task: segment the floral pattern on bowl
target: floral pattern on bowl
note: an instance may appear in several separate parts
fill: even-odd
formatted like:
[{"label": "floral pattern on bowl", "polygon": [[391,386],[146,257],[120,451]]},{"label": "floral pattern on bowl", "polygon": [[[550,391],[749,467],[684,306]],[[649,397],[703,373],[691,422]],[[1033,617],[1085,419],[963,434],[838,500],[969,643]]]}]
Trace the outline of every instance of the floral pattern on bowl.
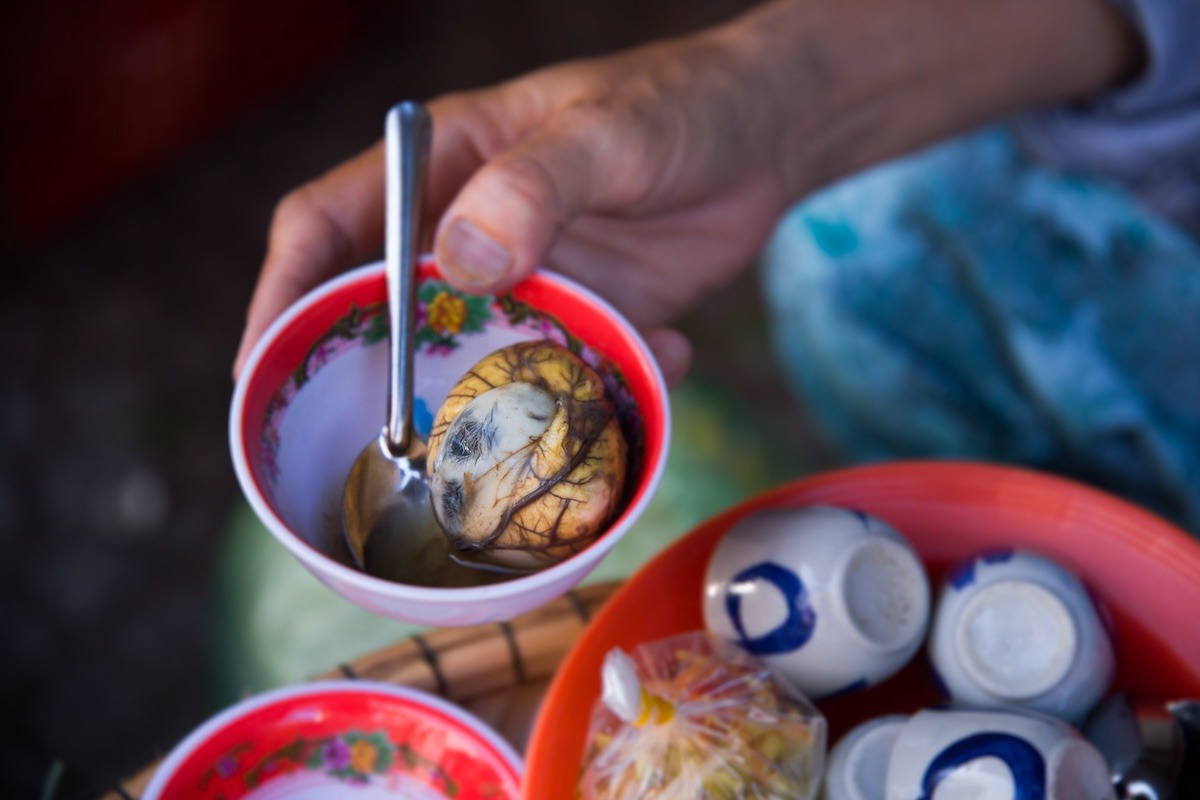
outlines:
[{"label": "floral pattern on bowl", "polygon": [[[367,785],[394,772],[412,774],[410,781],[437,788],[446,797],[457,797],[459,790],[457,782],[441,768],[436,759],[426,757],[408,741],[393,742],[386,730],[365,731],[352,729],[321,737],[298,736],[266,756],[248,757],[255,750],[250,742],[237,744],[202,775],[196,786],[198,793],[205,794],[219,781],[240,780],[250,791],[276,778],[302,770],[319,773],[331,779],[330,783]],[[392,785],[399,785],[399,781],[393,780]]]}]

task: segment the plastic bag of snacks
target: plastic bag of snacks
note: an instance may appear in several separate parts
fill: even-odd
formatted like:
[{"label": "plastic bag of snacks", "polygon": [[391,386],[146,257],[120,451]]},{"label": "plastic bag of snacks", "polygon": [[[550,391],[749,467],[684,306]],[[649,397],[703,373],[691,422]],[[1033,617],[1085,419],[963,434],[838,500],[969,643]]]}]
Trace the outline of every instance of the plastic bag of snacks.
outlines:
[{"label": "plastic bag of snacks", "polygon": [[823,772],[827,734],[825,720],[806,698],[784,684],[758,659],[732,644],[700,631],[638,646],[630,656],[618,648],[609,652],[602,670],[603,692],[592,713],[579,795],[584,800],[809,800],[816,795]]}]

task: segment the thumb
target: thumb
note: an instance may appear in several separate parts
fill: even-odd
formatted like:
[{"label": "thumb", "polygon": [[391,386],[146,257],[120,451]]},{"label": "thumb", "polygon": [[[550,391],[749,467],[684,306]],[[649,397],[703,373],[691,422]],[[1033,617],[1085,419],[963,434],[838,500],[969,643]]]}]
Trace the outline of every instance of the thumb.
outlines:
[{"label": "thumb", "polygon": [[591,143],[589,134],[576,124],[561,124],[538,134],[487,162],[469,179],[443,214],[435,242],[435,256],[448,280],[462,289],[482,293],[505,290],[541,266],[560,231],[579,215],[611,201],[611,181],[606,187],[599,166],[601,155]]}]

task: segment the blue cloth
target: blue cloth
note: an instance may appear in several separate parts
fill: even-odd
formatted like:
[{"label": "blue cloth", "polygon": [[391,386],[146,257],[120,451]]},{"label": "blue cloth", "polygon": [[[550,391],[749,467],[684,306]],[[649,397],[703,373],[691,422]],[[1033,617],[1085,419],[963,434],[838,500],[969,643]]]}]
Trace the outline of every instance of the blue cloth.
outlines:
[{"label": "blue cloth", "polygon": [[1009,130],[990,129],[884,165],[831,187],[793,209],[782,221],[763,255],[763,281],[775,346],[801,401],[848,460],[865,461],[906,457],[964,457],[1013,462],[1067,474],[1114,491],[1200,532],[1200,247],[1179,228],[1148,211],[1121,188],[1046,166],[1028,156]]}]

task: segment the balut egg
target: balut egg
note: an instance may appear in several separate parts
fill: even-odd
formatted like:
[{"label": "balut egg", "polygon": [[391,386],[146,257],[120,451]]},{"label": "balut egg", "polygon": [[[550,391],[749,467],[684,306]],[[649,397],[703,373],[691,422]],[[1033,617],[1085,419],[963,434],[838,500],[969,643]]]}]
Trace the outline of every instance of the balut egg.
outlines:
[{"label": "balut egg", "polygon": [[523,568],[547,566],[585,548],[604,528],[618,510],[625,483],[628,449],[600,375],[579,357],[551,340],[513,344],[484,357],[453,387],[435,417],[429,441],[430,486],[434,516],[454,547],[501,564]]}]

